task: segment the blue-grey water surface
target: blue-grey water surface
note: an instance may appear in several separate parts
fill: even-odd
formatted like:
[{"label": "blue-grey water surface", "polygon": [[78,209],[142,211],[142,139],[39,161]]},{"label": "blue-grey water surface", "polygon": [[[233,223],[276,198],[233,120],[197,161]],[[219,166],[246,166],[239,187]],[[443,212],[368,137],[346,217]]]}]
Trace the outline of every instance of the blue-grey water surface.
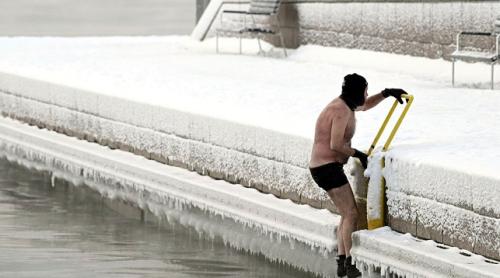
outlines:
[{"label": "blue-grey water surface", "polygon": [[146,222],[124,216],[110,209],[99,195],[84,186],[75,187],[67,184],[52,186],[50,175],[32,171],[0,159],[0,277],[167,277],[171,278],[206,277],[311,277],[311,275],[282,264],[268,262],[263,256],[253,255],[227,247],[217,238],[213,239],[197,232],[193,228],[173,223],[159,223]]}]

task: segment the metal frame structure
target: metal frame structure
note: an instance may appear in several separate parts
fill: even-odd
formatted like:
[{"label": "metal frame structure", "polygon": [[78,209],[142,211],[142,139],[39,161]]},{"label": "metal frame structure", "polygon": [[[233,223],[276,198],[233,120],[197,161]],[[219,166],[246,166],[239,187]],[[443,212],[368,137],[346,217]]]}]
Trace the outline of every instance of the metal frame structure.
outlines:
[{"label": "metal frame structure", "polygon": [[[500,51],[499,47],[500,39],[500,15],[495,22],[495,30],[492,32],[476,32],[462,31],[457,34],[456,39],[456,50],[451,54],[452,60],[452,86],[455,86],[455,64],[456,60],[469,60],[474,61],[487,62],[491,64],[491,89],[494,90],[494,67],[500,57]],[[487,37],[496,36],[496,50],[494,53],[475,51],[465,51],[461,49],[460,44],[462,36],[480,36]]]},{"label": "metal frame structure", "polygon": [[[243,16],[243,27],[230,29],[224,28],[216,28],[216,52],[219,53],[219,33],[231,33],[238,34],[239,38],[239,53],[242,54],[242,38],[244,34],[249,34],[254,35],[257,37],[259,48],[259,53],[263,53],[261,42],[261,38],[266,35],[279,36],[281,44],[285,57],[287,56],[283,35],[281,31],[280,21],[278,13],[281,4],[281,0],[251,0],[247,11],[235,10],[223,10],[221,16],[221,27],[223,24],[223,18],[224,14],[239,14]],[[267,18],[270,22],[267,29],[261,26],[264,24],[257,24],[255,17],[262,17]],[[250,17],[252,23],[248,24],[248,17]]]}]

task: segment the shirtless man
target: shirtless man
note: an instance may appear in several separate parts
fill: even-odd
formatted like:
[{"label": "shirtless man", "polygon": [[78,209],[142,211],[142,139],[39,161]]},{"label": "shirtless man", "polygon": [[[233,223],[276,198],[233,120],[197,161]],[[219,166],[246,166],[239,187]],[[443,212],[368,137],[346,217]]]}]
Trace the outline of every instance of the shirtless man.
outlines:
[{"label": "shirtless man", "polygon": [[350,251],[352,244],[351,234],[357,229],[358,211],[352,190],[347,178],[343,171],[343,166],[351,156],[359,159],[365,169],[367,165],[367,155],[362,152],[351,147],[351,140],[354,134],[356,122],[355,111],[365,111],[371,109],[389,96],[393,96],[402,104],[401,95],[407,93],[401,89],[386,89],[375,95],[368,97],[367,91],[368,83],[364,77],[354,73],[344,77],[341,95],[329,103],[320,114],[316,122],[315,137],[309,165],[311,174],[316,184],[326,191],[334,203],[341,217],[337,232],[338,256],[337,261],[338,265],[337,272],[338,278],[346,275],[350,278],[362,276],[351,260]]}]

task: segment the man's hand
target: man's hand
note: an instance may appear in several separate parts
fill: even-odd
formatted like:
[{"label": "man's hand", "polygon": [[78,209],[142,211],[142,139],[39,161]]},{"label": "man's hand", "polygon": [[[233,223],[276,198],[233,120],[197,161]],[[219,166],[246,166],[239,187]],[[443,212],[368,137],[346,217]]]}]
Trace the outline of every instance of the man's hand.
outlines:
[{"label": "man's hand", "polygon": [[402,101],[401,95],[406,94],[408,93],[403,90],[404,89],[396,88],[387,88],[382,91],[382,94],[386,99],[388,96],[392,96],[396,98],[400,104],[403,104],[403,99]]},{"label": "man's hand", "polygon": [[365,169],[367,168],[367,164],[368,156],[364,153],[358,150],[354,149],[355,150],[355,154],[354,152],[353,157],[355,157],[359,159],[362,165]]}]

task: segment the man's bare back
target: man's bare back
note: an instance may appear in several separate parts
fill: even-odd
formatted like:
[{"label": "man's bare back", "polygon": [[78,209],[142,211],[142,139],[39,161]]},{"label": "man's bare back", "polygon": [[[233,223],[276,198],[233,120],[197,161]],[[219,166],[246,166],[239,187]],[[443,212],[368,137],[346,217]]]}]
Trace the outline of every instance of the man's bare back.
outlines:
[{"label": "man's bare back", "polygon": [[356,122],[355,117],[355,113],[349,109],[342,99],[336,98],[327,105],[320,114],[316,123],[315,134],[312,152],[309,167],[317,167],[331,162],[346,163],[350,155],[336,150],[332,145],[332,134],[337,131],[333,130],[336,125],[335,121],[348,121],[342,133],[343,135],[340,144],[348,148],[351,148],[351,140],[354,134]]}]

